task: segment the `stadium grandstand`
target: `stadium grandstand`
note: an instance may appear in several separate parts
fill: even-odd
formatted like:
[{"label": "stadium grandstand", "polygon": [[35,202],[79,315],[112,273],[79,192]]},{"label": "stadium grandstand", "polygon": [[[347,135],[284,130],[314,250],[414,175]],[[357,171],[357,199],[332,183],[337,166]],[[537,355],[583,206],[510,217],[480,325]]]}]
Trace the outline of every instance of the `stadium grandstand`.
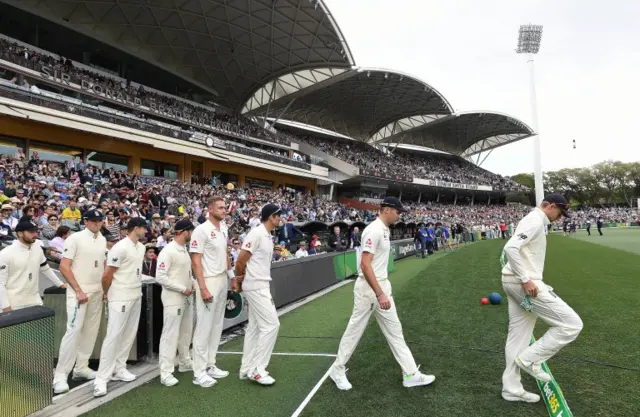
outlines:
[{"label": "stadium grandstand", "polygon": [[[494,111],[457,112],[440,91],[420,79],[397,70],[358,67],[342,33],[323,0],[235,1],[136,1],[0,0],[0,247],[5,248],[17,240],[16,225],[27,214],[38,224],[41,244],[51,265],[58,266],[67,236],[84,229],[83,214],[96,209],[106,218],[102,231],[110,247],[126,236],[125,226],[133,218],[144,218],[150,226],[143,242],[157,252],[172,239],[176,222],[187,218],[197,225],[207,221],[207,198],[221,195],[227,203],[228,249],[234,263],[239,246],[257,220],[259,209],[269,202],[281,207],[285,223],[294,223],[295,236],[288,235],[285,227],[276,231],[275,243],[293,254],[303,241],[312,242],[310,254],[341,251],[358,245],[358,231],[376,218],[380,202],[387,196],[399,197],[409,209],[392,233],[393,240],[412,239],[420,223],[444,224],[471,239],[503,237],[531,207],[506,202],[509,194],[531,192],[522,185],[480,167],[491,150],[535,135],[531,128],[516,118]],[[621,209],[589,210],[580,219],[595,216],[611,222],[631,221],[632,213]],[[45,416],[63,412],[59,402]],[[78,404],[88,402],[75,395]],[[341,240],[332,236],[336,228]]]}]

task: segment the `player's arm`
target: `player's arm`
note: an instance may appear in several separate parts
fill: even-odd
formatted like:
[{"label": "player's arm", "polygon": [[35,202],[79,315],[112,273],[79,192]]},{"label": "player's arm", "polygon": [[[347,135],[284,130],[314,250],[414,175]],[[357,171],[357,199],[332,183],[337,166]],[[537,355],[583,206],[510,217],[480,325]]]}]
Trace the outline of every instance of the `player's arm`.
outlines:
[{"label": "player's arm", "polygon": [[120,267],[126,255],[125,251],[116,245],[110,250],[108,254],[106,267],[102,279],[102,284],[104,297],[106,298],[111,285],[114,278],[114,274]]},{"label": "player's arm", "polygon": [[48,264],[46,257],[42,251],[41,252],[40,265],[39,272],[43,275],[57,287],[60,288],[67,288],[67,285],[61,280],[58,277],[53,271]]},{"label": "player's arm", "polygon": [[503,250],[510,267],[513,272],[515,277],[520,280],[526,293],[532,296],[537,296],[537,286],[530,279],[527,275],[527,270],[522,259],[521,250],[528,245],[537,234],[541,232],[541,228],[540,224],[532,219],[528,219],[519,224],[514,233],[505,246]]},{"label": "player's arm", "polygon": [[0,308],[2,312],[8,312],[12,310],[8,296],[6,287],[8,280],[9,272],[11,265],[11,263],[9,258],[3,250],[0,254]]},{"label": "player's arm", "polygon": [[375,232],[363,234],[363,238],[364,244],[360,267],[368,284],[374,292],[377,300],[381,308],[385,310],[389,309],[391,305],[390,301],[381,288],[376,277],[372,266],[372,262],[375,254],[381,241],[382,237],[381,233]]},{"label": "player's arm", "polygon": [[171,267],[172,263],[172,257],[167,250],[160,251],[157,261],[156,275],[155,280],[165,289],[182,293],[186,295],[191,295],[191,289],[181,284],[170,279],[168,273]]},{"label": "player's arm", "polygon": [[260,241],[257,237],[257,234],[250,232],[241,247],[241,251],[236,261],[235,268],[235,276],[231,281],[232,290],[236,292],[242,292],[242,283],[246,270],[247,264],[258,247]]},{"label": "player's arm", "polygon": [[73,259],[77,252],[77,245],[76,240],[72,238],[67,238],[65,242],[59,269],[67,283],[76,293],[76,297],[79,304],[83,304],[87,302],[88,298],[79,285],[71,269]]},{"label": "player's arm", "polygon": [[204,279],[204,275],[202,263],[202,258],[204,251],[204,247],[206,240],[206,236],[202,228],[197,228],[193,233],[189,249],[191,256],[193,274],[195,275],[198,287],[199,287],[201,296],[204,302],[210,303],[213,299],[213,298],[206,286]]}]

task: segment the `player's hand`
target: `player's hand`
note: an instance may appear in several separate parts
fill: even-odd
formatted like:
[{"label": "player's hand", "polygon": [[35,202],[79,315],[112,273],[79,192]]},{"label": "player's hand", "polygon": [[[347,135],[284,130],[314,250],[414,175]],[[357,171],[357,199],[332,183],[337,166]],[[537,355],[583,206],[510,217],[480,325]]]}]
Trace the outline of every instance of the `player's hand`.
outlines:
[{"label": "player's hand", "polygon": [[88,302],[88,297],[81,289],[80,291],[76,291],[76,295],[77,301],[79,305],[84,304]]},{"label": "player's hand", "polygon": [[522,287],[526,295],[536,298],[538,294],[538,288],[536,284],[535,284],[533,280],[530,280],[526,282],[521,284]]},{"label": "player's hand", "polygon": [[12,308],[10,307],[5,307],[7,308],[3,308],[2,311],[3,312],[8,312],[12,311]]},{"label": "player's hand", "polygon": [[213,297],[210,293],[206,287],[200,289],[201,295],[202,298],[205,303],[210,303],[213,301]]},{"label": "player's hand", "polygon": [[193,289],[191,288],[187,288],[183,293],[184,295],[189,296],[192,294]]},{"label": "player's hand", "polygon": [[236,293],[240,293],[242,290],[241,282],[242,284],[242,278],[236,277],[235,277],[231,279],[231,284],[230,282],[231,287],[231,290]]},{"label": "player's hand", "polygon": [[377,297],[378,302],[381,309],[385,310],[389,310],[391,307],[391,303],[390,299],[385,295],[387,294],[382,293],[381,295]]},{"label": "player's hand", "polygon": [[62,289],[67,289],[67,287],[68,287],[66,283],[62,283],[64,284],[61,284],[59,288]]}]

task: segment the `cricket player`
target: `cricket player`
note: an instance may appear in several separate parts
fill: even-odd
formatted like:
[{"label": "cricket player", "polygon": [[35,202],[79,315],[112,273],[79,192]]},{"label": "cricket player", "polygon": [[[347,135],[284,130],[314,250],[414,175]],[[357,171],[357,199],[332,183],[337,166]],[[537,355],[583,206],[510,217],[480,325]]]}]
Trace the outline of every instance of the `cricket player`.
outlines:
[{"label": "cricket player", "polygon": [[[502,397],[508,401],[521,401],[533,403],[540,401],[539,395],[525,391],[521,381],[520,370],[524,371],[540,381],[547,382],[551,380],[550,375],[543,371],[541,364],[549,359],[562,348],[576,339],[584,325],[578,314],[553,292],[553,288],[543,283],[543,273],[545,258],[547,225],[563,216],[568,217],[569,204],[565,197],[560,194],[555,193],[547,196],[539,207],[535,209],[521,220],[514,233],[505,246],[503,252],[506,263],[503,261],[502,277],[503,287],[508,299],[509,317],[509,326],[505,351],[506,367],[502,377],[503,383]],[[549,330],[533,344],[529,345],[538,316],[550,326]]]},{"label": "cricket player", "polygon": [[128,382],[134,381],[137,377],[126,369],[126,362],[134,341],[139,325],[142,292],[141,283],[141,272],[146,247],[139,240],[145,237],[147,230],[147,224],[145,218],[137,217],[128,221],[127,228],[127,237],[116,243],[108,253],[106,269],[102,279],[103,292],[107,297],[108,325],[100,356],[99,368],[94,383],[94,396],[99,397],[107,394],[107,381],[112,380]]},{"label": "cricket player", "polygon": [[191,260],[187,248],[189,244],[194,226],[187,218],[177,222],[174,227],[175,238],[162,249],[157,260],[156,281],[163,287],[161,298],[163,305],[163,327],[159,347],[159,359],[161,384],[169,387],[178,384],[178,379],[173,376],[175,365],[176,349],[179,356],[179,372],[193,371],[189,350],[193,328],[193,299],[192,294],[194,283],[191,274]]},{"label": "cricket player", "polygon": [[228,230],[224,221],[226,216],[226,203],[222,197],[210,197],[207,202],[208,206],[208,220],[195,228],[191,237],[190,249],[193,272],[197,281],[196,290],[196,322],[193,340],[193,366],[194,376],[193,383],[202,387],[211,387],[217,383],[216,379],[228,377],[229,372],[216,367],[216,357],[222,333],[228,286],[228,279],[233,277],[227,249],[228,235]]},{"label": "cricket player", "polygon": [[23,216],[18,222],[15,229],[18,238],[14,243],[0,252],[0,310],[5,312],[33,306],[39,306],[43,305],[39,290],[39,274],[41,273],[56,286],[60,288],[66,288],[66,284],[61,281],[50,268],[41,247],[37,244],[38,226],[31,216]]},{"label": "cricket player", "polygon": [[388,261],[390,249],[390,226],[398,221],[401,213],[406,211],[397,197],[386,197],[382,203],[378,218],[364,229],[362,237],[363,247],[362,259],[358,269],[358,276],[354,288],[354,308],[345,332],[340,343],[336,360],[331,369],[330,376],[339,390],[350,390],[352,386],[346,376],[346,365],[366,328],[371,314],[375,313],[376,318],[395,358],[402,368],[404,388],[428,385],[435,380],[434,376],[421,373],[404,339],[401,326],[393,299],[391,285],[388,279]]},{"label": "cricket player", "polygon": [[274,247],[271,234],[274,229],[280,225],[281,208],[273,204],[266,204],[261,211],[261,225],[252,229],[243,243],[242,248],[235,267],[236,277],[231,281],[233,290],[237,292],[244,290],[245,297],[248,305],[248,322],[245,335],[242,360],[239,376],[240,380],[249,379],[266,386],[275,384],[275,380],[266,369],[269,363],[276,342],[280,324],[270,290],[271,277],[270,272]]},{"label": "cricket player", "polygon": [[54,375],[53,385],[54,393],[59,394],[69,391],[69,386],[67,382],[69,374],[73,368],[72,380],[82,379],[93,380],[97,373],[88,367],[88,361],[94,348],[102,317],[103,305],[102,277],[105,269],[107,246],[106,240],[100,231],[102,227],[104,218],[101,212],[97,210],[90,210],[84,213],[85,230],[73,234],[65,240],[60,267],[60,271],[70,287],[66,290],[67,312],[67,324],[65,334],[61,341],[57,366]]}]

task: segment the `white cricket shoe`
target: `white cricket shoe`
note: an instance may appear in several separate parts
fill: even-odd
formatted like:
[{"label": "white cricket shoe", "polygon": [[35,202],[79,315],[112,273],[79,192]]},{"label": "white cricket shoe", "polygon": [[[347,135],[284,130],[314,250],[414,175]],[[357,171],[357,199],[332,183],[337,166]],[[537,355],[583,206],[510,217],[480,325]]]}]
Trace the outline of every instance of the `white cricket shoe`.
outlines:
[{"label": "white cricket shoe", "polygon": [[107,388],[106,384],[94,384],[94,389],[93,393],[94,397],[101,397],[106,395],[107,393]]},{"label": "white cricket shoe", "polygon": [[425,386],[430,384],[435,381],[435,376],[431,375],[426,375],[420,372],[418,366],[418,370],[412,375],[405,375],[403,379],[403,386],[408,387]]},{"label": "white cricket shoe", "polygon": [[117,381],[130,382],[135,381],[137,377],[126,369],[124,369],[114,374],[111,378],[112,381]]},{"label": "white cricket shoe", "polygon": [[227,377],[229,374],[229,372],[220,369],[215,366],[210,366],[212,367],[208,367],[206,371],[209,376],[215,379],[219,379]]},{"label": "white cricket shoe", "polygon": [[179,364],[178,369],[178,371],[182,373],[187,372],[193,371],[193,367],[192,362],[190,362],[183,364]]},{"label": "white cricket shoe", "polygon": [[179,382],[177,378],[176,379],[173,375],[169,375],[166,377],[161,379],[161,384],[165,386],[170,387],[177,385]]},{"label": "white cricket shoe", "polygon": [[198,385],[204,388],[206,388],[213,387],[217,382],[216,380],[205,373],[202,373],[198,378],[194,378],[193,381],[193,385]]},{"label": "white cricket shoe", "polygon": [[519,394],[514,394],[506,391],[502,391],[502,398],[507,401],[514,402],[522,401],[528,403],[535,403],[540,401],[540,396],[536,394],[530,392],[524,391]]},{"label": "white cricket shoe", "polygon": [[329,375],[336,385],[338,389],[345,391],[352,389],[352,385],[349,381],[346,376],[346,371],[340,371],[333,367]]},{"label": "white cricket shoe", "polygon": [[70,388],[67,382],[63,380],[59,380],[61,381],[54,381],[53,388],[53,390],[55,394],[60,394],[68,392]]},{"label": "white cricket shoe", "polygon": [[76,381],[79,380],[94,380],[96,376],[97,372],[87,367],[81,370],[74,370],[72,376],[72,380]]},{"label": "white cricket shoe", "polygon": [[256,368],[254,371],[248,374],[248,378],[256,382],[261,385],[268,386],[272,385],[276,382],[274,378],[270,376],[266,370]]},{"label": "white cricket shoe", "polygon": [[551,376],[545,372],[540,365],[532,363],[528,366],[524,364],[519,356],[515,360],[515,364],[521,369],[538,380],[546,383],[551,381]]}]

